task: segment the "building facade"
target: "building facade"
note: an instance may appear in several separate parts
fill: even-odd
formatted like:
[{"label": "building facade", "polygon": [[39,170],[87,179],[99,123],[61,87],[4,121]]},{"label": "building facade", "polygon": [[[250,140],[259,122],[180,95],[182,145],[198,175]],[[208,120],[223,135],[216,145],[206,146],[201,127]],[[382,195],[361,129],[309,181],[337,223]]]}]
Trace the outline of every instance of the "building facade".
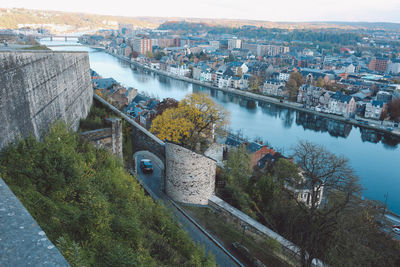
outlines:
[{"label": "building facade", "polygon": [[134,38],[133,39],[133,50],[140,54],[146,54],[146,52],[151,52],[152,50],[152,40],[148,38],[142,37],[136,37]]}]

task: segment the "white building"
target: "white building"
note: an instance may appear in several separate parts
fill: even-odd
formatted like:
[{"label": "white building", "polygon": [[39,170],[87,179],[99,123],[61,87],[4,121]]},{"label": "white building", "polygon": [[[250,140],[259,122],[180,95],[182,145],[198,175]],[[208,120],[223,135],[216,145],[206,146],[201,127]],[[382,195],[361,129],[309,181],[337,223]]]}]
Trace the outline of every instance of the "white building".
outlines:
[{"label": "white building", "polygon": [[389,61],[388,64],[387,69],[387,73],[395,74],[399,74],[400,72],[400,62],[393,62]]},{"label": "white building", "polygon": [[221,88],[226,88],[231,86],[231,77],[229,76],[223,76],[219,78],[218,83],[218,87]]},{"label": "white building", "polygon": [[190,72],[190,69],[185,65],[171,65],[169,68],[169,72],[174,75],[183,77],[187,76]]},{"label": "white building", "polygon": [[285,94],[285,83],[281,81],[266,81],[263,86],[262,91],[264,94],[276,96],[284,96]]},{"label": "white building", "polygon": [[356,110],[356,103],[354,97],[347,95],[346,95],[341,92],[337,92],[331,96],[329,100],[328,108],[329,112],[334,114],[341,115],[346,116],[344,117],[349,117],[354,114],[355,114]]},{"label": "white building", "polygon": [[350,65],[344,66],[342,67],[341,70],[342,71],[345,73],[354,73],[355,71],[355,66],[352,64],[348,64]]},{"label": "white building", "polygon": [[289,80],[290,74],[289,72],[285,71],[279,73],[279,78],[278,76],[279,81],[283,81],[287,82]]},{"label": "white building", "polygon": [[214,47],[215,49],[219,49],[220,45],[220,42],[218,41],[210,41],[209,44],[210,42],[210,46]]},{"label": "white building", "polygon": [[380,119],[380,118],[382,111],[384,111],[386,107],[386,104],[382,101],[374,100],[372,101],[367,103],[366,106],[364,118],[365,116],[365,118]]},{"label": "white building", "polygon": [[[301,177],[300,182],[297,183],[289,182],[285,184],[285,188],[292,192],[296,198],[298,202],[302,202],[309,207],[311,207],[313,201],[317,207],[321,205],[323,197],[324,186],[323,185],[317,186],[312,189],[309,187],[312,187],[308,185],[303,173],[299,173],[300,177]],[[316,197],[315,201],[314,202],[312,197]]]},{"label": "white building", "polygon": [[206,72],[202,71],[200,74],[200,81],[209,82],[213,81],[212,80],[212,73],[207,71]]},{"label": "white building", "polygon": [[231,39],[229,40],[228,41],[228,50],[232,50],[236,48],[240,49],[241,47],[241,40],[239,39]]}]

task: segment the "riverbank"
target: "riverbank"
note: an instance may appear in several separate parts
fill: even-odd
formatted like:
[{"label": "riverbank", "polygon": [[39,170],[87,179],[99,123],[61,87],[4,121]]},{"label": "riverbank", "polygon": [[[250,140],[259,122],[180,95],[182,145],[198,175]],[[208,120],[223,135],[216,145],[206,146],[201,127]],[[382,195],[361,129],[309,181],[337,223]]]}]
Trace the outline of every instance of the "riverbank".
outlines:
[{"label": "riverbank", "polygon": [[[284,100],[282,101],[276,98],[272,97],[249,92],[233,88],[220,88],[212,85],[208,83],[202,82],[191,78],[178,76],[172,74],[162,70],[154,69],[135,61],[131,61],[131,60],[122,56],[111,53],[104,49],[101,49],[97,47],[90,47],[100,50],[121,60],[125,62],[160,75],[194,84],[216,90],[229,93],[248,98],[253,100],[265,102],[270,103],[290,109],[299,111],[334,120],[349,124],[367,129],[373,130],[388,134],[395,136],[400,137],[400,129],[395,129],[391,131],[380,127],[382,126],[376,125],[380,122],[377,121],[375,125],[367,125],[362,121],[358,121],[354,119],[348,119],[344,117],[332,114],[323,113],[305,108],[301,104]],[[367,121],[371,123],[371,119]]]},{"label": "riverbank", "polygon": [[[350,124],[346,124],[307,113],[297,113],[298,111],[272,104],[268,109],[268,102],[263,102],[258,105],[243,105],[245,101],[240,100],[207,88],[203,91],[213,96],[214,101],[228,110],[231,115],[231,128],[234,132],[239,131],[249,139],[260,137],[273,146],[287,152],[300,140],[308,140],[326,147],[331,152],[348,158],[357,175],[364,190],[362,194],[366,198],[384,201],[383,196],[388,192],[390,196],[388,200],[388,209],[400,215],[400,196],[399,187],[393,186],[398,180],[398,159],[400,155],[399,145],[400,138],[373,130],[355,127],[351,130]],[[193,90],[200,91],[201,87],[185,82],[172,82],[178,80],[168,78],[162,75],[149,74],[150,70],[146,70],[137,65],[99,50],[86,49],[90,53],[91,67],[104,77],[112,77],[124,85],[144,90],[150,94],[161,98],[172,97],[179,100]],[[130,67],[136,69],[135,65],[139,71],[132,71]]]}]

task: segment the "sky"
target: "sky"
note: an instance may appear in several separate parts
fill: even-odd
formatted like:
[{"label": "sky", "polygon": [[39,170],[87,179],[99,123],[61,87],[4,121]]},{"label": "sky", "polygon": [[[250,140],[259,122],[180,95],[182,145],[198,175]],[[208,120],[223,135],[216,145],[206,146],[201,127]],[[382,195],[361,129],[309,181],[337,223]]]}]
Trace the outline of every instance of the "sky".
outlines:
[{"label": "sky", "polygon": [[212,18],[225,18],[276,21],[302,22],[307,21],[355,21],[378,22],[395,22],[400,23],[400,0],[286,0],[282,1],[260,0],[146,0],[68,0],[64,1],[50,0],[0,0],[0,7],[5,8],[15,7],[31,9],[38,9],[79,12],[111,15],[134,16],[177,17]]}]

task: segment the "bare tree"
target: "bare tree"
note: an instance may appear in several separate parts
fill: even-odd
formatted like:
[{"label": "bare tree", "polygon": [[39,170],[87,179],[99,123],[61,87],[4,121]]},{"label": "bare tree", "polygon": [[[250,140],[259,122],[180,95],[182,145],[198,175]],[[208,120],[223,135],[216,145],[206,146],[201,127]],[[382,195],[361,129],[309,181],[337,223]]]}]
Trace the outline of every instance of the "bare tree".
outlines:
[{"label": "bare tree", "polygon": [[[301,262],[302,266],[311,266],[314,259],[318,258],[323,259],[329,244],[334,241],[334,235],[338,228],[340,214],[346,211],[352,198],[356,196],[360,191],[358,180],[350,166],[348,164],[348,160],[343,157],[339,157],[331,153],[321,146],[307,141],[301,141],[294,149],[294,153],[293,157],[297,165],[303,171],[303,178],[302,185],[309,189],[310,195],[310,201],[306,204],[291,192],[291,195],[296,202],[298,207],[293,215],[294,223],[290,232],[291,238],[300,248],[301,252]],[[321,204],[319,193],[323,190],[324,194],[324,198]],[[300,182],[297,180],[292,183]]]},{"label": "bare tree", "polygon": [[400,121],[400,99],[397,98],[397,99],[392,100],[388,105],[388,111],[390,115],[390,119],[396,121]]}]

